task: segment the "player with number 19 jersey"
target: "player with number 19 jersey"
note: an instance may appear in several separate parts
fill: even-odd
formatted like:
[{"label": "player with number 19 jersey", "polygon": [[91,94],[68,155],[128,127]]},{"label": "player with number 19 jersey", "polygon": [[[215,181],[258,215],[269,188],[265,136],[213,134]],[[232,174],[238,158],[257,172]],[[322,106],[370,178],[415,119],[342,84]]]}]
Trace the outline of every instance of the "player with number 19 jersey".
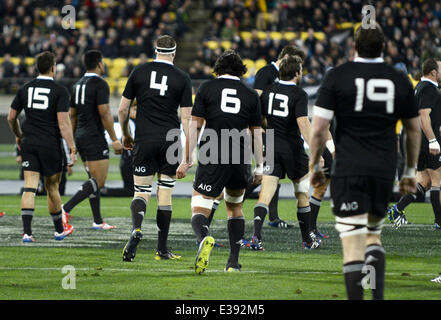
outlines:
[{"label": "player with number 19 jersey", "polygon": [[180,129],[180,121],[177,113],[179,106],[187,107],[192,105],[192,90],[190,77],[184,72],[168,61],[156,59],[152,62],[144,64],[134,69],[129,78],[123,93],[124,97],[131,100],[136,98],[137,104],[134,156],[134,174],[142,176],[148,176],[158,172],[173,176],[175,175],[178,164],[168,164],[165,158],[166,151],[171,142],[166,142],[166,136],[170,129]]},{"label": "player with number 19 jersey", "polygon": [[[333,167],[331,185],[331,195],[334,200],[334,214],[339,215],[353,215],[368,212],[378,216],[383,216],[392,192],[392,188],[396,170],[397,157],[395,128],[397,120],[418,117],[418,112],[414,97],[413,88],[406,74],[384,63],[383,58],[367,59],[358,57],[352,62],[348,62],[329,71],[323,80],[316,103],[314,113],[329,120],[335,115],[336,123],[335,135],[336,147],[336,153]],[[378,199],[372,203],[356,198],[359,188],[374,191]],[[351,203],[356,200],[359,202],[357,207],[345,211],[344,203]],[[367,180],[361,177],[370,177]]]}]

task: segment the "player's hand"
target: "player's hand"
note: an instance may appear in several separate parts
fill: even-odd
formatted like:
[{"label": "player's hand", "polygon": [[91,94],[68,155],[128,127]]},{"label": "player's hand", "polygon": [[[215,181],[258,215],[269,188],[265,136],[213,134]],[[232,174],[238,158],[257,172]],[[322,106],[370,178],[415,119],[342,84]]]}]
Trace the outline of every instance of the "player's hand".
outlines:
[{"label": "player's hand", "polygon": [[188,169],[193,165],[186,162],[181,162],[181,163],[178,168],[176,172],[176,175],[177,179],[181,179],[185,177],[186,177]]},{"label": "player's hand", "polygon": [[74,166],[74,164],[75,164],[77,160],[77,157],[76,152],[77,154],[76,148],[72,148],[71,150],[70,148],[70,153],[69,158],[70,156],[71,163],[67,165],[70,167]]},{"label": "player's hand", "polygon": [[21,150],[21,146],[22,138],[20,137],[16,137],[16,143],[18,150]]},{"label": "player's hand", "polygon": [[438,155],[440,152],[440,146],[435,137],[434,139],[430,140],[429,143],[429,150],[430,154],[434,155]]},{"label": "player's hand", "polygon": [[16,162],[21,165],[22,161],[22,156],[20,155],[16,157]]},{"label": "player's hand", "polygon": [[255,172],[253,180],[253,184],[258,185],[260,185],[262,181],[263,175],[264,174],[256,174]]},{"label": "player's hand", "polygon": [[322,167],[323,168],[325,164],[324,158],[321,156],[320,159],[320,167]]},{"label": "player's hand", "polygon": [[411,194],[416,193],[416,188],[417,183],[416,182],[416,178],[412,177],[402,177],[399,184],[399,191],[401,195]]},{"label": "player's hand", "polygon": [[125,136],[123,136],[123,145],[124,149],[128,150],[132,150],[134,145],[134,141],[132,137],[129,135]]},{"label": "player's hand", "polygon": [[321,187],[321,186],[325,185],[327,179],[323,171],[318,171],[320,172],[312,172],[310,176],[310,184],[315,188]]},{"label": "player's hand", "polygon": [[112,142],[112,146],[115,154],[117,155],[122,154],[123,148],[123,147],[120,141],[119,140],[115,140]]},{"label": "player's hand", "polygon": [[67,175],[70,176],[72,175],[73,171],[72,172],[72,167],[68,165],[67,168]]}]

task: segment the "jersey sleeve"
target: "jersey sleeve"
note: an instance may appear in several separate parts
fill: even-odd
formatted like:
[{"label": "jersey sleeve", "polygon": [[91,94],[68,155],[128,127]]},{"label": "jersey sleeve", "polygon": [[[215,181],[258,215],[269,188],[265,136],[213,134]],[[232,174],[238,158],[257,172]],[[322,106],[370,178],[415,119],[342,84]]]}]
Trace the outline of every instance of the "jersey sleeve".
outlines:
[{"label": "jersey sleeve", "polygon": [[136,92],[135,87],[135,74],[136,70],[137,69],[133,70],[128,79],[124,90],[122,96],[130,100],[133,100],[135,97]]},{"label": "jersey sleeve", "polygon": [[11,108],[17,111],[17,113],[20,113],[23,109],[24,105],[23,107],[22,100],[23,100],[21,96],[23,91],[24,90],[20,89],[15,96],[11,104]]},{"label": "jersey sleeve", "polygon": [[250,117],[249,126],[252,127],[258,127],[262,125],[262,119],[261,104],[260,99],[257,93],[255,92],[253,92],[255,96],[254,107],[254,108],[251,113]]},{"label": "jersey sleeve", "polygon": [[191,80],[189,76],[186,76],[184,87],[180,103],[181,108],[182,107],[190,107],[193,105],[192,92],[192,87]]},{"label": "jersey sleeve", "polygon": [[202,84],[198,90],[196,94],[194,104],[192,110],[192,116],[194,116],[204,118],[206,117],[206,106],[204,100],[204,92],[205,94],[204,84]]},{"label": "jersey sleeve", "polygon": [[418,110],[425,109],[433,109],[433,105],[437,100],[437,95],[438,93],[430,87],[426,87],[419,93],[418,98],[417,106]]},{"label": "jersey sleeve", "polygon": [[253,86],[254,89],[262,90],[262,91],[266,88],[268,84],[266,82],[265,77],[266,79],[264,69],[260,69],[256,74],[255,76],[255,80]]},{"label": "jersey sleeve", "polygon": [[57,100],[56,111],[59,112],[68,112],[69,110],[70,99],[70,95],[66,87],[60,87],[59,91],[58,102]]},{"label": "jersey sleeve", "polygon": [[408,86],[406,98],[403,103],[402,107],[400,109],[400,118],[405,119],[417,117],[419,114],[419,108],[417,104],[414,92],[413,87],[409,80],[407,80],[407,84]]},{"label": "jersey sleeve", "polygon": [[109,104],[110,89],[106,81],[104,80],[100,81],[99,82],[96,91],[96,104],[97,106],[107,104]]},{"label": "jersey sleeve", "polygon": [[337,100],[334,88],[334,79],[335,81],[334,69],[330,69],[326,74],[323,80],[319,90],[317,99],[315,103],[314,114],[325,117],[326,119],[332,118],[335,108]]},{"label": "jersey sleeve", "polygon": [[295,118],[304,117],[304,116],[308,116],[308,96],[306,92],[304,91],[302,91],[300,96],[296,104],[295,109]]}]

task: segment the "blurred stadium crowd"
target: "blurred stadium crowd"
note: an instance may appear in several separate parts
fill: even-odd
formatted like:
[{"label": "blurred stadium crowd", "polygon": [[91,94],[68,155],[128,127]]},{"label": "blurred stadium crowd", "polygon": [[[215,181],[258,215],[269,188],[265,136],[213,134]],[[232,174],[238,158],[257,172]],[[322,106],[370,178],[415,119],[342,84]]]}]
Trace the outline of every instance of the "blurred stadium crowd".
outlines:
[{"label": "blurred stadium crowd", "polygon": [[[3,79],[30,77],[35,75],[32,57],[41,51],[49,49],[56,53],[58,62],[58,79],[79,78],[84,71],[80,58],[86,49],[99,48],[107,59],[108,77],[115,80],[127,77],[134,66],[154,57],[153,44],[158,35],[169,34],[178,38],[188,31],[185,21],[192,14],[188,7],[192,0],[129,0],[125,1],[63,0],[0,0],[0,90],[9,92],[14,83]],[[211,11],[211,16],[205,23],[205,36],[188,71],[193,79],[212,78],[211,69],[218,56],[226,49],[236,49],[245,60],[249,70],[245,78],[251,84],[257,70],[269,62],[275,60],[282,47],[292,42],[304,50],[307,56],[304,68],[303,86],[318,85],[327,69],[352,59],[354,55],[352,32],[357,22],[361,21],[361,8],[366,3],[360,0],[343,1],[331,0],[204,0],[205,9]],[[383,27],[387,40],[384,55],[386,61],[408,72],[412,77],[417,78],[421,63],[427,56],[441,55],[441,2],[411,0],[407,1],[375,1],[376,20]],[[76,7],[76,30],[66,30],[62,28],[61,6],[70,4]],[[118,85],[110,83],[112,89]]]}]

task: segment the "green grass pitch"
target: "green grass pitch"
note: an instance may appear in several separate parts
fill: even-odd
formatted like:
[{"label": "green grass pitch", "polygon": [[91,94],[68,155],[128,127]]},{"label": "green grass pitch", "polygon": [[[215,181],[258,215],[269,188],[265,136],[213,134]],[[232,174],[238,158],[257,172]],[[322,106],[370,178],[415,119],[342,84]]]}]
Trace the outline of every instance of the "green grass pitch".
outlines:
[{"label": "green grass pitch", "polygon": [[[71,222],[75,227],[74,234],[60,242],[53,241],[53,226],[47,210],[45,197],[37,197],[33,228],[36,243],[24,245],[21,240],[20,196],[0,196],[0,210],[7,213],[0,221],[0,299],[173,299],[235,300],[239,299],[288,300],[308,299],[313,300],[333,300],[346,298],[342,272],[341,246],[328,202],[324,202],[319,218],[319,228],[330,236],[317,251],[306,252],[301,248],[300,235],[295,212],[295,200],[280,200],[279,205],[280,217],[294,224],[294,228],[286,230],[275,229],[265,225],[263,232],[265,252],[256,252],[242,248],[240,256],[243,271],[234,275],[223,272],[229,251],[225,208],[223,202],[217,212],[210,231],[217,241],[225,244],[226,248],[214,248],[207,271],[199,276],[194,274],[193,265],[197,249],[190,221],[190,200],[186,198],[173,199],[173,216],[169,238],[169,246],[183,258],[179,261],[154,261],[156,242],[156,200],[152,199],[149,203],[143,226],[144,237],[140,245],[134,263],[122,262],[121,253],[129,235],[131,222],[129,206],[131,198],[102,198],[102,211],[106,222],[117,225],[117,230],[97,231],[90,229],[93,221],[87,200],[74,209]],[[432,229],[433,215],[430,204],[416,203],[408,208],[407,215],[412,224],[395,231],[388,223],[383,229],[383,241],[387,254],[385,299],[440,299],[440,285],[429,282],[441,271],[440,256],[441,233]],[[63,279],[67,274],[61,271],[66,264],[75,267],[75,289],[63,289]],[[246,200],[244,208],[246,223],[246,238],[251,236],[254,200]],[[365,290],[365,299],[370,299],[370,292]]]}]

